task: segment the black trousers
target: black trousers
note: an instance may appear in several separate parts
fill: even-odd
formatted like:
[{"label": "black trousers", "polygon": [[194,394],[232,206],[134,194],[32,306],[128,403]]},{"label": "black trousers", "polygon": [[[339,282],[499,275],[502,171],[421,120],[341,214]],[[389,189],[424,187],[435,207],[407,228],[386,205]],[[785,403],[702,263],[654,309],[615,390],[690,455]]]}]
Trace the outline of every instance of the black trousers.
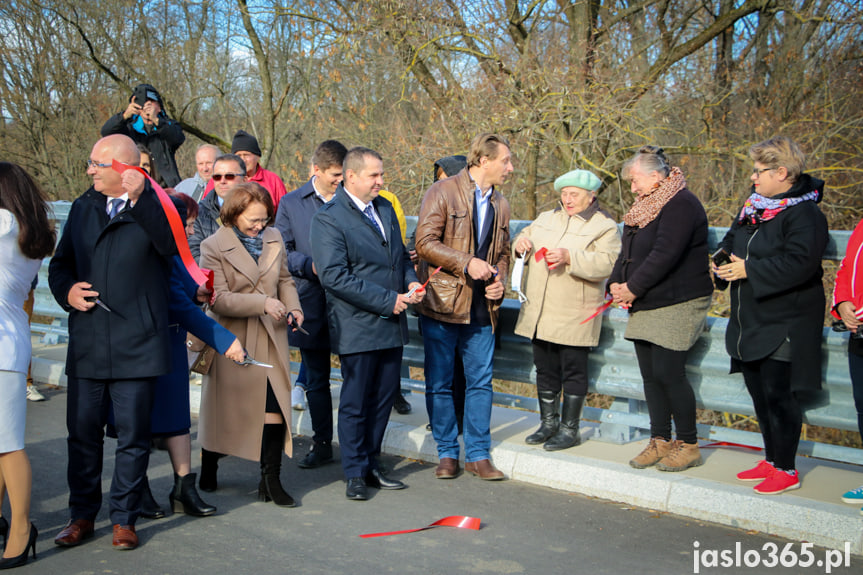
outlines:
[{"label": "black trousers", "polygon": [[330,381],[331,361],[329,349],[309,349],[301,348],[302,361],[306,369],[305,393],[312,424],[314,442],[331,442],[333,437],[333,428],[332,413],[333,407],[330,389]]},{"label": "black trousers", "polygon": [[563,392],[569,395],[586,395],[588,390],[588,356],[590,348],[586,347],[568,346],[549,342],[538,339],[533,339],[533,352],[536,371],[536,384],[539,391]]},{"label": "black trousers", "polygon": [[650,417],[651,437],[660,437],[670,441],[673,418],[677,439],[692,444],[697,443],[695,395],[685,373],[685,362],[688,351],[674,351],[646,341],[638,340],[634,342],[639,366],[643,379],[645,396]]},{"label": "black trousers", "polygon": [[117,443],[113,476],[109,499],[110,518],[113,524],[134,525],[140,510],[140,491],[149,461],[150,445],[151,414],[156,378],[117,380],[98,380],[70,377],[67,398],[68,461],[67,476],[70,491],[69,502],[71,519],[95,520],[101,505],[102,496],[101,479],[103,463],[103,442],[109,404],[114,408]]},{"label": "black trousers", "polygon": [[791,363],[766,358],[761,360],[750,362],[739,362],[746,386],[751,396],[764,443],[766,460],[772,462],[778,469],[789,470],[795,469],[795,459],[802,427],[802,412],[797,399],[791,389]]},{"label": "black trousers", "polygon": [[341,389],[338,416],[338,430],[342,467],[346,478],[364,477],[376,464],[376,459],[380,452],[384,434],[400,383],[400,372],[403,348],[398,347],[381,350],[340,355],[343,383]]},{"label": "black trousers", "polygon": [[852,385],[853,395],[858,421],[858,430],[863,438],[863,356],[853,353],[849,351],[849,368]]}]

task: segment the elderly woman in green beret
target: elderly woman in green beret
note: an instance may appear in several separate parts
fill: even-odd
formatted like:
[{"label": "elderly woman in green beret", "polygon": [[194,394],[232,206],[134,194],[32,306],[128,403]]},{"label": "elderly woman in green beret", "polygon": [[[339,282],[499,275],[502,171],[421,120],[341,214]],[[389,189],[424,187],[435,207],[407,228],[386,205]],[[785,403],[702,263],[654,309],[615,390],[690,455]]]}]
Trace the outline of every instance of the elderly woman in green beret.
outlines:
[{"label": "elderly woman in green beret", "polygon": [[541,422],[539,429],[524,440],[530,445],[543,444],[544,449],[551,451],[569,448],[579,443],[578,432],[581,414],[588,388],[588,352],[599,341],[601,314],[591,317],[604,302],[605,284],[620,250],[621,240],[616,223],[599,205],[596,194],[601,185],[600,178],[586,170],[575,170],[558,177],[553,186],[560,195],[559,205],[554,209],[543,213],[519,234],[513,245],[514,256],[524,258],[527,275],[525,294],[527,299],[522,305],[514,333],[532,339]]}]

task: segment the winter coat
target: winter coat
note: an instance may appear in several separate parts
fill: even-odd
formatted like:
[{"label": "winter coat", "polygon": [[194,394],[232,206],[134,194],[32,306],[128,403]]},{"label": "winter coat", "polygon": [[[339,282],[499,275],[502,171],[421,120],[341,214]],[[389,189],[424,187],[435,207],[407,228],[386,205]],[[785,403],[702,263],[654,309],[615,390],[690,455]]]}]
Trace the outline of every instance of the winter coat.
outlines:
[{"label": "winter coat", "polygon": [[209,374],[204,377],[199,422],[199,440],[205,449],[256,461],[260,459],[262,433],[264,424],[268,381],[279,404],[288,429],[285,440],[285,454],[292,455],[291,428],[291,394],[290,363],[286,322],[275,320],[263,311],[267,297],[279,299],[289,311],[302,309],[289,269],[280,232],[270,227],[263,229],[263,249],[257,264],[230,227],[222,227],[201,244],[201,265],[214,271],[215,301],[209,313],[239,339],[250,356],[274,367],[240,366],[221,355],[216,356]]},{"label": "winter coat", "polygon": [[[568,346],[595,346],[599,340],[602,316],[598,316],[586,324],[581,324],[604,303],[605,284],[620,251],[621,241],[616,223],[608,214],[600,209],[596,200],[584,213],[570,216],[561,207],[543,213],[518,235],[532,240],[533,249],[527,256],[526,264],[527,276],[525,294],[528,299],[521,307],[515,329],[517,335]],[[549,270],[544,260],[536,261],[535,253],[543,248],[553,249],[562,248],[569,250],[570,264]]]},{"label": "winter coat", "polygon": [[[829,237],[826,219],[814,201],[805,201],[785,209],[772,219],[757,225],[735,221],[720,244],[723,248],[746,261],[746,278],[731,282],[731,309],[726,335],[726,348],[732,359],[732,372],[739,371],[739,361],[756,361],[770,356],[787,338],[791,347],[791,390],[821,389],[821,350],[825,303],[821,262]],[[797,197],[813,190],[823,190],[824,182],[803,174],[789,191],[774,198]]]}]

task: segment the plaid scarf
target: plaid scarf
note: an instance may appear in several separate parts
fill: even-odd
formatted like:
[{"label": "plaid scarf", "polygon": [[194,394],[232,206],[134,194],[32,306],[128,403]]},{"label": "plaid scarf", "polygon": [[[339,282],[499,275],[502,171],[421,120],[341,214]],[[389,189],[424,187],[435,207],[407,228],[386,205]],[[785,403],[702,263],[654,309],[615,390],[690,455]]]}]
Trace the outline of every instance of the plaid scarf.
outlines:
[{"label": "plaid scarf", "polygon": [[739,223],[759,224],[771,220],[784,210],[790,207],[806,201],[817,201],[820,193],[816,190],[797,197],[788,197],[780,199],[763,196],[754,191],[745,202],[738,218]]},{"label": "plaid scarf", "polygon": [[655,186],[657,187],[646,195],[636,197],[635,201],[624,217],[624,224],[631,227],[643,228],[655,219],[666,204],[681,190],[686,187],[686,181],[679,167],[673,167],[667,177]]}]

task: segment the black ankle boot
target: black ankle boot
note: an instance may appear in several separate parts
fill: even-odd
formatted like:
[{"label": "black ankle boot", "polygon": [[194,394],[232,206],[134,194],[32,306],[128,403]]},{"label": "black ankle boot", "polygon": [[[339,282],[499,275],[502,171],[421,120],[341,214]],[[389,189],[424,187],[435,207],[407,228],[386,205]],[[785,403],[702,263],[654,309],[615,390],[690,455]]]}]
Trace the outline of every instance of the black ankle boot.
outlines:
[{"label": "black ankle boot", "polygon": [[218,465],[218,460],[225,455],[202,448],[201,453],[201,473],[199,481],[199,487],[202,491],[209,492],[215,491],[218,487],[217,477]]},{"label": "black ankle boot", "polygon": [[544,443],[558,431],[559,427],[559,404],[560,406],[559,392],[544,390],[537,390],[540,410],[541,423],[539,429],[524,440],[528,445],[534,445]]},{"label": "black ankle boot", "polygon": [[147,476],[145,474],[141,491],[140,516],[151,519],[157,519],[162,518],[166,515],[164,511],[155,500],[150,489]]},{"label": "black ankle boot", "polygon": [[278,424],[265,424],[262,437],[261,460],[261,478],[258,489],[258,498],[262,501],[273,501],[276,505],[286,507],[294,507],[296,504],[293,498],[285,492],[280,482],[280,470],[286,430],[285,422]]},{"label": "black ankle boot", "polygon": [[586,395],[572,395],[564,393],[563,398],[563,403],[560,427],[556,434],[546,441],[543,447],[545,450],[554,451],[565,449],[578,445],[580,442],[578,433],[581,415]]},{"label": "black ankle boot", "polygon": [[196,474],[190,473],[182,477],[174,473],[174,487],[169,497],[173,512],[182,512],[188,515],[202,517],[211,515],[216,512],[216,507],[210,505],[202,500],[195,487]]}]

